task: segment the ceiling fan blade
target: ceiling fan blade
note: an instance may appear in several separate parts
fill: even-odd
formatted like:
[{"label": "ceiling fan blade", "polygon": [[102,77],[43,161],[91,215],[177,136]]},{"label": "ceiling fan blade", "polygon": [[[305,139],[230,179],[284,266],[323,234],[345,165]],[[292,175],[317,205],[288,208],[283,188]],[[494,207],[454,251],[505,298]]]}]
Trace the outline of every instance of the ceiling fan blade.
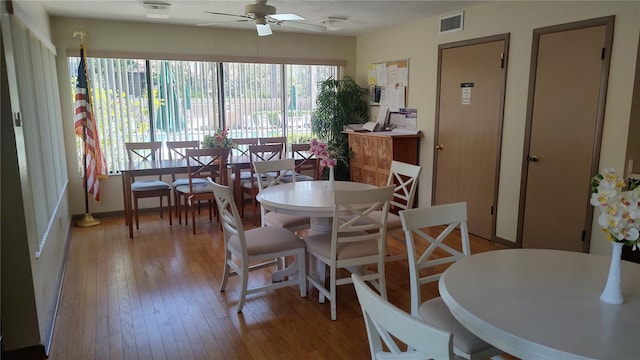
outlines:
[{"label": "ceiling fan blade", "polygon": [[246,19],[252,20],[253,18],[247,15],[243,15],[224,13],[208,11],[203,11],[206,13],[216,15],[230,16],[237,17],[241,18]]},{"label": "ceiling fan blade", "polygon": [[306,19],[296,14],[274,14],[272,15],[268,15],[272,18],[278,21],[303,21]]},{"label": "ceiling fan blade", "polygon": [[264,25],[256,24],[256,26],[257,32],[259,36],[264,36],[271,35],[272,33],[271,29],[269,25],[269,24]]},{"label": "ceiling fan blade", "polygon": [[282,22],[282,24],[281,25],[303,29],[320,32],[324,32],[327,30],[325,26],[314,24],[299,22]]},{"label": "ceiling fan blade", "polygon": [[240,19],[236,20],[222,21],[213,22],[197,24],[195,25],[203,27],[216,25],[221,24],[238,23],[249,22],[252,20],[248,19]]}]

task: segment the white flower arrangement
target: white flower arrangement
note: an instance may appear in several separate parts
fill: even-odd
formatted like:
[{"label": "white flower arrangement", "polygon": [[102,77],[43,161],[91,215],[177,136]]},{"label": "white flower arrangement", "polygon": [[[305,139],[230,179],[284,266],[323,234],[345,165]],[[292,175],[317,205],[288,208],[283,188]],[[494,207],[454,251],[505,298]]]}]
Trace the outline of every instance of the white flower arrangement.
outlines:
[{"label": "white flower arrangement", "polygon": [[638,249],[638,240],[640,236],[640,187],[632,186],[628,186],[622,177],[618,176],[612,168],[605,168],[603,174],[599,174],[593,177],[591,181],[591,187],[592,193],[590,201],[591,205],[600,208],[601,214],[598,219],[598,223],[607,234],[609,241],[623,243],[624,245],[633,246],[633,250]]}]

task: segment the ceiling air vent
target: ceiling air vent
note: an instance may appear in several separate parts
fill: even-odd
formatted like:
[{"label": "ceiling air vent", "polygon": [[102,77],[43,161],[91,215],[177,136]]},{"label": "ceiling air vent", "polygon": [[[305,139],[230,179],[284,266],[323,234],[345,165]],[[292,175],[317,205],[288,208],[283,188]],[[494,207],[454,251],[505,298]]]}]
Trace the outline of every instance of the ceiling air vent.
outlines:
[{"label": "ceiling air vent", "polygon": [[464,14],[465,13],[461,12],[456,14],[441,18],[440,19],[440,23],[439,32],[440,34],[445,33],[457,31],[461,31],[463,28],[463,24]]}]

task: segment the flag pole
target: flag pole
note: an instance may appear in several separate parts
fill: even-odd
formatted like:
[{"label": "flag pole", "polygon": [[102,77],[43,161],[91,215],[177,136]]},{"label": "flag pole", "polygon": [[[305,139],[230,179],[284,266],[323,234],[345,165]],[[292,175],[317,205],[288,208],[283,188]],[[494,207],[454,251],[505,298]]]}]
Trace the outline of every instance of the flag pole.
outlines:
[{"label": "flag pole", "polygon": [[[83,143],[84,147],[83,152],[83,187],[85,190],[84,194],[85,204],[85,212],[84,216],[76,221],[74,225],[78,227],[90,227],[99,225],[100,221],[94,218],[92,214],[89,211],[88,185],[87,166],[87,148],[86,144],[87,138],[87,126],[86,121],[83,124]],[[89,35],[83,31],[77,31],[72,34],[74,38],[78,36],[80,37],[81,48],[84,44],[84,38]]]}]

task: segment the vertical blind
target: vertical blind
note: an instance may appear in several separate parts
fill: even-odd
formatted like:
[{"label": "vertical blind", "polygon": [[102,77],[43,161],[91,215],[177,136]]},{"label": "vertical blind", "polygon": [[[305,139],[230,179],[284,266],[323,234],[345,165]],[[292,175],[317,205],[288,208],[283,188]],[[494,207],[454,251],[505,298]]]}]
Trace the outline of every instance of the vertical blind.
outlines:
[{"label": "vertical blind", "polygon": [[[311,113],[314,107],[319,82],[338,75],[339,67],[329,65],[306,65],[208,62],[204,61],[153,60],[141,59],[101,58],[88,57],[87,65],[94,112],[102,147],[110,172],[117,173],[126,160],[124,142],[199,140],[221,128],[228,129],[230,138],[286,136],[290,142],[303,142],[311,139]],[[75,83],[79,58],[70,56],[68,63],[71,82]],[[82,176],[82,142],[78,138],[77,147],[78,174]]]}]

